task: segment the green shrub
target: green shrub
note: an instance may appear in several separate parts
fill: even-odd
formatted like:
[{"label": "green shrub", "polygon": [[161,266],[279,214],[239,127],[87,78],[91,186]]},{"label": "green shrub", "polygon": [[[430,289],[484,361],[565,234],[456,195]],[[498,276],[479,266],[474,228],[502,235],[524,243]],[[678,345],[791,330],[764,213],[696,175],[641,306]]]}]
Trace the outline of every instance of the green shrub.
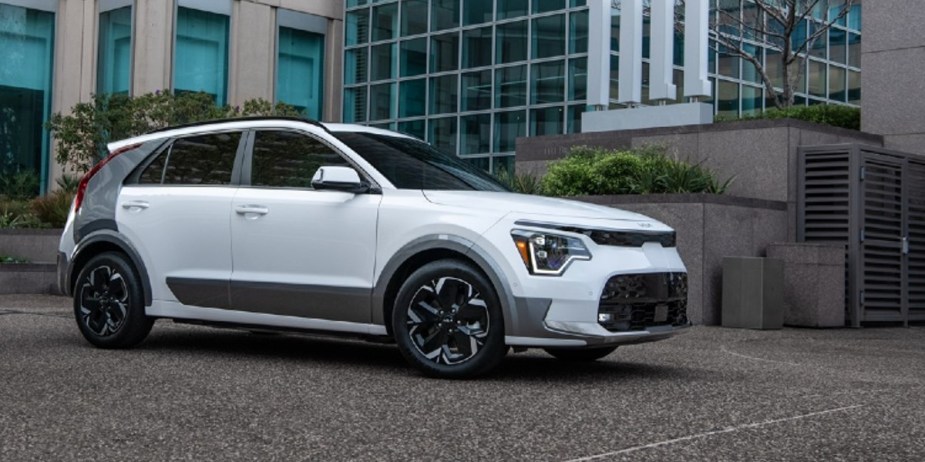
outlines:
[{"label": "green shrub", "polygon": [[710,169],[698,164],[693,165],[673,159],[665,154],[664,148],[646,147],[630,151],[609,150],[582,146],[573,148],[566,157],[549,165],[547,175],[541,180],[544,194],[554,196],[629,194],[690,193],[708,193],[721,194],[726,191],[732,180],[719,181]]},{"label": "green shrub", "polygon": [[16,257],[4,255],[0,255],[0,264],[5,263],[14,263],[19,264],[24,263],[28,263],[30,262],[26,259]]},{"label": "green shrub", "polygon": [[[795,106],[785,109],[778,109],[774,108],[758,114],[742,117],[741,120],[772,119],[790,118],[855,130],[860,130],[861,124],[861,112],[859,108],[840,105],[815,105],[811,106]],[[734,118],[717,117],[716,122],[739,120]]]},{"label": "green shrub", "polygon": [[9,168],[5,169],[0,169],[0,196],[4,196],[15,199],[22,199],[34,197],[38,194],[40,180],[37,174],[29,170],[23,170]]},{"label": "green shrub", "polygon": [[498,181],[513,191],[522,194],[532,194],[537,195],[542,194],[541,178],[531,173],[520,173],[510,172],[505,169],[501,169],[495,175]]},{"label": "green shrub", "polygon": [[64,191],[70,193],[76,193],[81,178],[75,175],[70,175],[65,173],[55,181],[61,191]]},{"label": "green shrub", "polygon": [[70,209],[71,204],[74,198],[74,193],[60,190],[46,196],[33,199],[31,203],[31,208],[35,216],[43,223],[55,228],[61,228],[65,226]]}]

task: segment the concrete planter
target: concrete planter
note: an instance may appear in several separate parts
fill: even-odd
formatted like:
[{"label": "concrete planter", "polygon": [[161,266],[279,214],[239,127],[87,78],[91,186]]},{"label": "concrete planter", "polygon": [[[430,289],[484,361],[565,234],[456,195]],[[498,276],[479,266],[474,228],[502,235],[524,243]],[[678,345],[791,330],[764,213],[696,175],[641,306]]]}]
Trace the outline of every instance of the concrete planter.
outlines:
[{"label": "concrete planter", "polygon": [[786,241],[788,230],[787,208],[786,203],[721,195],[699,194],[582,196],[571,199],[638,212],[659,220],[674,228],[677,233],[678,250],[687,267],[689,274],[689,299],[688,314],[694,324],[717,325],[721,324],[722,259],[727,256],[762,257],[769,243]]},{"label": "concrete planter", "polygon": [[58,245],[62,229],[0,229],[0,255],[10,256],[25,259],[29,263],[14,263],[0,264],[0,294],[52,294],[57,293],[56,266]]},{"label": "concrete planter", "polygon": [[50,263],[5,263],[0,265],[0,295],[11,294],[58,294],[56,264]]}]

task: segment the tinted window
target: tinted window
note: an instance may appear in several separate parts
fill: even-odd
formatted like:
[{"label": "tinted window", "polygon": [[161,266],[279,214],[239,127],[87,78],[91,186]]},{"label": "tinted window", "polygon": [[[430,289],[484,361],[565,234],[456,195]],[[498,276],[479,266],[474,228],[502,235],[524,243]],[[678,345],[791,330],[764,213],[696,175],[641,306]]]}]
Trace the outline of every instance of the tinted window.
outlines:
[{"label": "tinted window", "polygon": [[401,137],[367,133],[335,133],[337,137],[370,163],[396,187],[402,189],[461,190],[506,191],[508,190],[487,173],[464,163],[456,158],[445,154],[428,144],[419,140]]},{"label": "tinted window", "polygon": [[315,139],[300,133],[285,131],[260,131],[255,134],[251,175],[251,186],[311,188],[311,180],[318,168],[324,166],[349,166],[347,161],[325,144]]},{"label": "tinted window", "polygon": [[144,184],[217,185],[231,184],[233,167],[241,135],[238,131],[234,133],[219,133],[188,137],[177,139],[171,146],[152,161],[140,175],[139,183]]}]

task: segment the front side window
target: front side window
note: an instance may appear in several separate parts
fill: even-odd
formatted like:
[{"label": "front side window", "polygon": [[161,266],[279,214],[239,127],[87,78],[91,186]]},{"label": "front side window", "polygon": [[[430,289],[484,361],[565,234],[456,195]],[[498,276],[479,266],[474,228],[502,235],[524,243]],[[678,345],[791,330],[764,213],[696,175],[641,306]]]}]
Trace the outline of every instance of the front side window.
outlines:
[{"label": "front side window", "polygon": [[311,188],[311,181],[316,171],[323,166],[349,166],[348,162],[331,148],[316,139],[300,133],[287,131],[258,131],[255,135],[251,173],[251,185],[261,187],[302,188]]},{"label": "front side window", "polygon": [[177,10],[176,31],[176,44],[174,68],[174,89],[179,92],[202,92],[212,95],[217,105],[225,105],[228,69],[229,16],[180,6]]},{"label": "front side window", "polygon": [[142,172],[139,178],[139,184],[190,185],[226,185],[231,183],[234,163],[241,136],[239,132],[217,133],[179,138],[171,146],[156,157]]},{"label": "front side window", "polygon": [[484,171],[466,164],[453,156],[445,154],[431,145],[415,139],[388,135],[365,133],[345,133],[334,134],[338,138],[373,166],[397,188],[402,189],[431,190],[457,190],[508,191],[500,183]]}]

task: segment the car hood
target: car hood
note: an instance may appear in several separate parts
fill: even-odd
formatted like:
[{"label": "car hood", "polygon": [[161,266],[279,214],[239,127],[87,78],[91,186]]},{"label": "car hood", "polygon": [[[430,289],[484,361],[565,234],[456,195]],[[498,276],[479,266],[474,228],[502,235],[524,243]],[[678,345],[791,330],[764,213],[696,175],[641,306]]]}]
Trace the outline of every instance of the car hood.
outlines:
[{"label": "car hood", "polygon": [[445,191],[425,190],[424,195],[432,203],[444,205],[492,210],[509,213],[517,213],[555,217],[563,217],[644,222],[655,222],[650,218],[640,214],[619,209],[569,200],[522,194],[499,192],[473,191]]}]

